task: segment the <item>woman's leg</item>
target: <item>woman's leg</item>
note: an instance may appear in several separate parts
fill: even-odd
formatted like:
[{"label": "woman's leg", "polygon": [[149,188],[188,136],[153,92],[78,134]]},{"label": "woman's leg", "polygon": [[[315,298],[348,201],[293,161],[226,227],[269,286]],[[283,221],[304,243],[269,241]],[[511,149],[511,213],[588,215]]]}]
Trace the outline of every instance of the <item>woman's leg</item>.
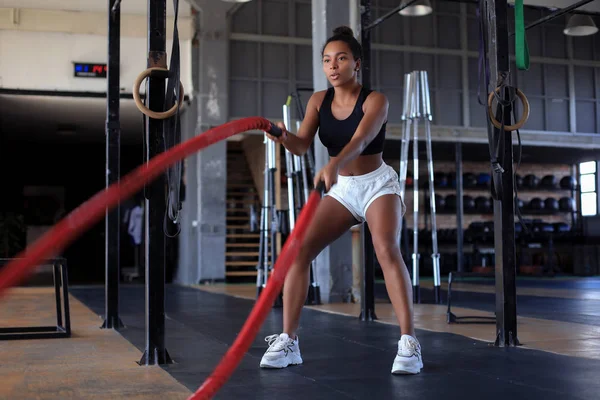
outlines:
[{"label": "woman's leg", "polygon": [[398,343],[398,349],[391,370],[392,374],[418,374],[423,367],[421,352],[421,347],[415,335],[413,318],[412,297],[412,288],[408,271],[401,255],[399,244],[400,223],[402,216],[402,203],[400,197],[394,194],[386,194],[373,201],[366,213],[367,222],[371,231],[373,239],[373,244],[377,258],[382,268],[387,290],[400,326],[401,338]]},{"label": "woman's leg", "polygon": [[287,274],[284,284],[283,292],[284,324],[282,333],[269,336],[265,339],[269,343],[269,347],[261,359],[260,366],[264,368],[284,368],[290,365],[295,365],[303,363],[296,334],[299,324],[301,311],[307,296],[309,284],[310,273],[309,264],[327,245],[335,240],[357,222],[351,213],[340,203],[329,195],[322,199],[306,232],[300,252]]},{"label": "woman's leg", "polygon": [[399,242],[400,224],[402,217],[402,202],[399,196],[392,194],[378,197],[369,207],[366,213],[367,222],[372,236],[374,249],[378,260],[383,272],[387,291],[403,335],[415,336],[413,320],[412,293],[412,287],[409,273],[401,255]]},{"label": "woman's leg", "polygon": [[288,272],[285,281],[283,291],[283,303],[284,311],[283,332],[288,334],[290,338],[294,338],[299,325],[301,311],[307,297],[310,275],[310,264],[326,246],[338,238],[345,232],[358,222],[348,210],[336,200],[329,196],[325,196],[320,203],[306,232],[302,247],[298,256]]}]

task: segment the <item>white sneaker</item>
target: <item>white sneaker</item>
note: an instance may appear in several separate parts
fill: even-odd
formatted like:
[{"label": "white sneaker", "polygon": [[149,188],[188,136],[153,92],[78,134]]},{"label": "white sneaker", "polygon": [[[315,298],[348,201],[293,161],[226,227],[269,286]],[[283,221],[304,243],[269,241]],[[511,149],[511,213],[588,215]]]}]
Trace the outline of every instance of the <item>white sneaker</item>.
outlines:
[{"label": "white sneaker", "polygon": [[285,332],[278,335],[276,334],[265,337],[265,341],[269,343],[269,347],[263,356],[260,363],[260,367],[265,368],[284,368],[290,365],[298,365],[303,363],[299,349],[298,336],[295,340],[290,338]]},{"label": "white sneaker", "polygon": [[408,335],[402,335],[398,343],[398,351],[391,370],[392,374],[418,374],[423,367],[421,351],[421,347],[417,339]]}]

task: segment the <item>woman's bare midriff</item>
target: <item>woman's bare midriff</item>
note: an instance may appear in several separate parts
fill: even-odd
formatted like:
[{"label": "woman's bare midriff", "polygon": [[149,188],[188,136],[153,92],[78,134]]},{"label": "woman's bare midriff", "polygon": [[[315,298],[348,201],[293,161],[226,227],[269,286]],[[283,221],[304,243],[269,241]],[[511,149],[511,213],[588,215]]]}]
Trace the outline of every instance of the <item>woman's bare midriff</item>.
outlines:
[{"label": "woman's bare midriff", "polygon": [[[346,176],[354,176],[363,175],[371,172],[375,170],[380,167],[383,161],[382,157],[382,153],[376,153],[378,154],[360,156],[353,160],[347,164],[339,171],[339,175]],[[332,159],[336,159],[333,156]]]}]

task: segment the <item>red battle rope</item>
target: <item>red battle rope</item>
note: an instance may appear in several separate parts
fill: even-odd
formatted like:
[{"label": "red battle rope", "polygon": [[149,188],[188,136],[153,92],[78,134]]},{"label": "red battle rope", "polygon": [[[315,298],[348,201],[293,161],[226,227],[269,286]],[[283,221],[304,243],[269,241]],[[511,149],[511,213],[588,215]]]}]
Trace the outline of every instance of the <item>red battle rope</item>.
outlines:
[{"label": "red battle rope", "polygon": [[[98,193],[69,214],[13,260],[0,270],[0,298],[8,288],[16,285],[21,281],[42,261],[59,252],[101,218],[121,201],[132,195],[174,163],[212,144],[239,133],[254,129],[265,130],[278,137],[282,132],[268,120],[258,117],[251,117],[223,124],[176,146],[152,159],[125,176],[117,183]],[[285,277],[292,263],[297,256],[309,222],[320,200],[320,194],[324,187],[321,183],[311,194],[300,215],[294,230],[287,240],[275,265],[273,273],[236,340],[213,372],[199,389],[189,399],[209,399],[219,390],[232,374],[251,344],[283,285]]]},{"label": "red battle rope", "polygon": [[217,367],[198,390],[187,400],[199,400],[210,399],[228,379],[239,363],[253,341],[259,329],[266,317],[283,285],[285,277],[292,263],[297,256],[308,225],[320,200],[320,194],[321,188],[317,188],[311,194],[308,201],[302,209],[294,229],[286,241],[281,253],[274,266],[274,271],[251,312],[240,333]]}]

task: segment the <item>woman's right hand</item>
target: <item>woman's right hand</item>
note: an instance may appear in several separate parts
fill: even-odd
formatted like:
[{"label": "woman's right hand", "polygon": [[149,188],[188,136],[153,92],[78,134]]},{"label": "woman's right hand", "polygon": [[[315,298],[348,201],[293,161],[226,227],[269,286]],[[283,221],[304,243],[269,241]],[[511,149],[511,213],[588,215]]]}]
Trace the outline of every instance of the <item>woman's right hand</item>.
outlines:
[{"label": "woman's right hand", "polygon": [[287,131],[284,123],[282,122],[277,122],[276,124],[282,131],[282,135],[278,137],[270,135],[268,132],[265,132],[266,136],[271,140],[277,143],[282,143],[286,141],[287,139]]}]

